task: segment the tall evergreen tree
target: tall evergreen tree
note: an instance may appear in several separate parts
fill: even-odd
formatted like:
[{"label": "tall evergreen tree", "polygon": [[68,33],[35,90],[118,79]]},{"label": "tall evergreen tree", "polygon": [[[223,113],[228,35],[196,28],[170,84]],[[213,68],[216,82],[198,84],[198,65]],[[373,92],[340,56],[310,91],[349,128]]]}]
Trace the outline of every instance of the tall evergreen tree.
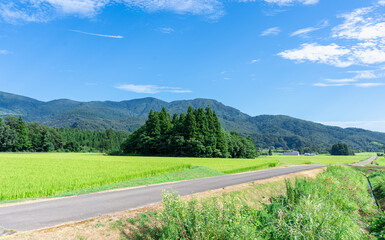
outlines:
[{"label": "tall evergreen tree", "polygon": [[184,126],[186,138],[187,139],[195,138],[197,134],[197,127],[196,118],[194,112],[194,108],[193,110],[192,106],[189,106]]},{"label": "tall evergreen tree", "polygon": [[29,130],[25,122],[23,120],[21,115],[18,119],[16,130],[18,136],[18,140],[15,147],[16,147],[16,150],[21,151],[27,151],[30,149],[31,145],[31,143],[29,139]]}]

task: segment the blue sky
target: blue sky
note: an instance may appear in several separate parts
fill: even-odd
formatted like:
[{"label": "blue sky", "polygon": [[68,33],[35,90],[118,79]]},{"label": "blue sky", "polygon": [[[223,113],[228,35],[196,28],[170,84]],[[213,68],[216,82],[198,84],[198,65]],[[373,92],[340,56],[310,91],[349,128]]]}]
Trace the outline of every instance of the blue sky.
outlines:
[{"label": "blue sky", "polygon": [[281,114],[334,125],[360,127],[385,132],[385,112],[383,108],[385,97],[385,0],[235,0],[231,1],[209,0],[15,0],[2,0],[0,4],[0,90],[23,95],[46,101],[61,98],[67,98],[80,101],[107,100],[117,101],[151,96],[167,101],[200,98],[212,98],[239,109],[249,115],[272,114]]}]

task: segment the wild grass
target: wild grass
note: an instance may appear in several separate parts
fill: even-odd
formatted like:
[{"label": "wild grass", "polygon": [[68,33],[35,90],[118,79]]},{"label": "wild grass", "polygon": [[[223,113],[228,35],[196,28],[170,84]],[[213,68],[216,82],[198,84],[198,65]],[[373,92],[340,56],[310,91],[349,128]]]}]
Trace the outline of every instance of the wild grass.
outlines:
[{"label": "wild grass", "polygon": [[270,204],[262,204],[259,208],[252,204],[240,194],[232,194],[211,198],[199,200],[182,201],[177,195],[170,193],[164,194],[163,199],[164,208],[153,218],[157,223],[138,225],[136,229],[132,229],[131,235],[124,235],[128,238],[147,239],[365,239],[370,237],[363,229],[365,222],[364,216],[371,216],[375,211],[371,197],[368,192],[366,178],[358,172],[350,168],[333,166],[325,172],[319,175],[315,180],[297,179],[293,185],[290,181],[286,182],[286,195],[272,198]]},{"label": "wild grass", "polygon": [[379,206],[380,210],[373,218],[370,223],[368,229],[373,236],[378,239],[385,239],[385,216],[384,212],[385,208],[385,167],[383,166],[370,165],[368,166],[355,167],[355,169],[367,176],[371,183],[374,195],[376,199]]}]

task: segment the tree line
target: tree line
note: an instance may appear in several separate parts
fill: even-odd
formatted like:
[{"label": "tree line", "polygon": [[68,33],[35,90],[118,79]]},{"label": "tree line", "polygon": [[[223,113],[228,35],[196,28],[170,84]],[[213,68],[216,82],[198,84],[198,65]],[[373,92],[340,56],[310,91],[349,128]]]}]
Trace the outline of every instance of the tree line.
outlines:
[{"label": "tree line", "polygon": [[130,154],[169,156],[204,157],[243,158],[254,158],[258,156],[258,152],[250,137],[245,138],[234,132],[229,133],[223,130],[216,114],[209,107],[194,109],[190,106],[187,111],[187,113],[175,114],[171,117],[164,107],[160,112],[150,110],[148,119],[144,125],[132,133],[122,145],[122,152]]},{"label": "tree line", "polygon": [[119,151],[122,143],[128,137],[129,133],[115,131],[111,129],[104,131],[94,131],[77,129],[63,128],[54,128],[48,127],[42,124],[25,122],[22,117],[7,116],[4,121],[1,117],[0,120],[0,152],[48,152],[58,151],[69,152],[110,152]]}]

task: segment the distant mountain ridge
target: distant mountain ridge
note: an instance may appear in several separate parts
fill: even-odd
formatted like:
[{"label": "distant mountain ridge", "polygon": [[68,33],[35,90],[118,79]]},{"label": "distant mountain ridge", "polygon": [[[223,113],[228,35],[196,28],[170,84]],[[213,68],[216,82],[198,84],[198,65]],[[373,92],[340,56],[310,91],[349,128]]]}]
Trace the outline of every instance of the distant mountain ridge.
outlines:
[{"label": "distant mountain ridge", "polygon": [[345,129],[337,127],[326,126],[321,124],[281,115],[263,115],[252,117],[232,107],[227,106],[215,100],[198,98],[199,99],[167,102],[154,98],[147,98],[128,100],[119,102],[105,101],[80,102],[66,99],[62,99],[45,102],[22,96],[8,93],[0,92],[0,117],[11,115],[17,116],[22,115],[25,120],[31,122],[39,122],[52,127],[66,127],[96,130],[103,130],[111,128],[116,130],[132,132],[144,123],[150,110],[160,111],[164,107],[171,113],[184,113],[190,104],[194,108],[210,106],[217,114],[223,127],[230,131],[234,130],[244,135],[251,135],[257,146],[267,148],[271,147],[289,149],[308,147],[313,146],[318,148],[327,149],[333,144],[339,142],[344,142],[350,145],[355,151],[381,151],[385,141],[385,133],[374,132],[362,129],[350,128]]}]

